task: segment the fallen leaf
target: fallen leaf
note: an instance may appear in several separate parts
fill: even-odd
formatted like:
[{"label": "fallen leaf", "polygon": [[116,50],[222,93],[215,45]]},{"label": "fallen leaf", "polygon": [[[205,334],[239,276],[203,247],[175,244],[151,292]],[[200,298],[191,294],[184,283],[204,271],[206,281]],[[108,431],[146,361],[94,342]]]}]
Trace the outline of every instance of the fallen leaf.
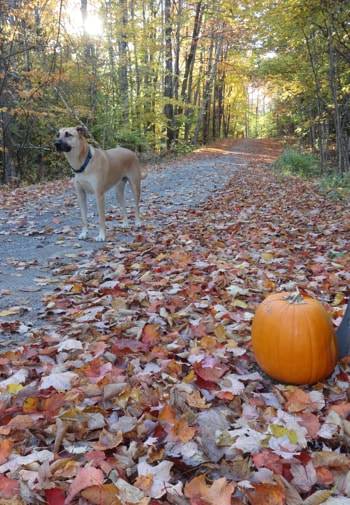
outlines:
[{"label": "fallen leaf", "polygon": [[221,478],[214,481],[211,486],[206,484],[205,477],[204,475],[200,475],[187,482],[184,489],[185,496],[190,499],[191,505],[198,505],[202,503],[213,505],[231,505],[231,497],[235,489],[235,484],[227,482],[226,478]]},{"label": "fallen leaf", "polygon": [[249,499],[250,505],[285,505],[285,493],[283,489],[280,485],[264,483],[254,485],[254,490],[247,490],[246,493]]},{"label": "fallen leaf", "polygon": [[9,438],[0,440],[0,465],[6,461],[7,461],[8,457],[11,453],[13,446],[14,443],[12,439]]},{"label": "fallen leaf", "polygon": [[304,466],[300,464],[292,464],[290,470],[293,477],[292,483],[296,486],[297,489],[303,492],[309,492],[314,485],[315,485],[317,481],[317,477],[315,469],[311,461]]},{"label": "fallen leaf", "polygon": [[85,489],[81,492],[81,495],[90,502],[95,505],[121,505],[122,503],[118,496],[118,488],[113,484],[103,484],[89,487]]},{"label": "fallen leaf", "polygon": [[98,469],[91,466],[88,466],[81,469],[69,487],[69,491],[67,497],[65,501],[65,505],[68,505],[74,498],[78,494],[83,490],[89,487],[94,486],[98,486],[102,484],[104,479],[104,476],[101,470]]},{"label": "fallen leaf", "polygon": [[45,490],[45,495],[47,503],[47,505],[64,505],[65,501],[65,494],[62,489],[58,488],[51,488]]},{"label": "fallen leaf", "polygon": [[72,386],[73,380],[77,379],[78,375],[75,373],[67,371],[67,372],[56,373],[52,373],[51,375],[42,378],[41,383],[39,389],[48,389],[51,387],[55,389],[60,392],[69,390]]},{"label": "fallen leaf", "polygon": [[154,467],[150,465],[145,462],[139,462],[137,466],[138,474],[140,476],[151,476],[153,477],[149,492],[150,493],[146,493],[153,498],[161,498],[165,494],[167,490],[167,486],[170,480],[170,471],[174,463],[164,460]]},{"label": "fallen leaf", "polygon": [[324,451],[322,452],[317,452],[312,455],[312,460],[315,467],[321,467],[323,466],[336,469],[340,469],[344,470],[350,468],[350,459],[348,455],[335,453],[333,452]]},{"label": "fallen leaf", "polygon": [[0,498],[12,498],[19,495],[20,489],[18,480],[10,479],[3,475],[0,475]]}]

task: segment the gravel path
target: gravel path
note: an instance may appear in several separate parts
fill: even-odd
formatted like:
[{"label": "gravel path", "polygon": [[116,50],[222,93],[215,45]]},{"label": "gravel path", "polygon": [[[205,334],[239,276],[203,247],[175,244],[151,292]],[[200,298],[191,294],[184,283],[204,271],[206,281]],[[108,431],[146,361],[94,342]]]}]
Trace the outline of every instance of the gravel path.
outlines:
[{"label": "gravel path", "polygon": [[[89,200],[89,222],[91,223],[89,240],[83,242],[76,239],[80,229],[80,214],[71,183],[68,188],[53,194],[37,197],[34,188],[33,197],[25,202],[18,201],[14,206],[0,210],[0,349],[14,339],[18,342],[18,330],[15,337],[6,322],[21,321],[20,332],[25,339],[31,328],[42,325],[40,317],[43,310],[43,297],[55,288],[62,275],[74,272],[82,261],[105,245],[94,241],[97,231],[97,216],[93,196]],[[176,210],[196,207],[206,200],[216,190],[224,187],[235,169],[245,163],[245,155],[241,156],[236,144],[234,148],[214,149],[204,154],[171,162],[161,170],[149,171],[147,178],[143,181],[141,213],[145,215],[144,226],[164,226]],[[132,240],[135,232],[131,218],[131,229],[126,231],[118,227],[120,216],[114,193],[110,191],[106,198],[107,240],[117,247],[121,247]],[[128,189],[127,196],[128,210],[132,210],[132,198]]]}]

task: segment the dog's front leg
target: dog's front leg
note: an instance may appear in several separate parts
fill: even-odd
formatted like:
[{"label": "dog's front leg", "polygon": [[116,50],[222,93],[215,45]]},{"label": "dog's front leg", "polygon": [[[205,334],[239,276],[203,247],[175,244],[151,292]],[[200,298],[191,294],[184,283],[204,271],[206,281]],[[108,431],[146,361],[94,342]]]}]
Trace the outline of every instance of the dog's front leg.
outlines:
[{"label": "dog's front leg", "polygon": [[78,200],[81,213],[81,215],[83,226],[82,230],[78,238],[81,240],[83,240],[87,238],[88,231],[87,214],[87,196],[85,190],[77,183],[75,183],[75,187],[77,192]]},{"label": "dog's front leg", "polygon": [[105,221],[105,203],[104,194],[96,194],[96,198],[98,211],[99,221],[99,234],[96,238],[96,241],[105,241],[106,236]]}]

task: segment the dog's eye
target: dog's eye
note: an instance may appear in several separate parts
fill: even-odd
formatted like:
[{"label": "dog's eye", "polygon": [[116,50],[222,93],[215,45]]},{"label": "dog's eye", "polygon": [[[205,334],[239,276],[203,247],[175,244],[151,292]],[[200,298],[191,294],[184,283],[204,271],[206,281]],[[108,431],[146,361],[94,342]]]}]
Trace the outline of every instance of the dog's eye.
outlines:
[{"label": "dog's eye", "polygon": [[65,137],[69,137],[73,135],[68,132],[65,132]]},{"label": "dog's eye", "polygon": [[57,133],[56,135],[57,139],[59,137],[59,133]]}]

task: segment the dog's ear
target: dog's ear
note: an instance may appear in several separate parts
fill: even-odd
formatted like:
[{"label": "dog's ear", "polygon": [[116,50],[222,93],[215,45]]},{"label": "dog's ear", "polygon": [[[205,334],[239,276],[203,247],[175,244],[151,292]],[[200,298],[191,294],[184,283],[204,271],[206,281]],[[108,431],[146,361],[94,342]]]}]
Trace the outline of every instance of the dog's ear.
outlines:
[{"label": "dog's ear", "polygon": [[80,125],[76,127],[76,129],[79,134],[80,135],[84,137],[87,137],[88,135],[88,131],[86,127]]}]

